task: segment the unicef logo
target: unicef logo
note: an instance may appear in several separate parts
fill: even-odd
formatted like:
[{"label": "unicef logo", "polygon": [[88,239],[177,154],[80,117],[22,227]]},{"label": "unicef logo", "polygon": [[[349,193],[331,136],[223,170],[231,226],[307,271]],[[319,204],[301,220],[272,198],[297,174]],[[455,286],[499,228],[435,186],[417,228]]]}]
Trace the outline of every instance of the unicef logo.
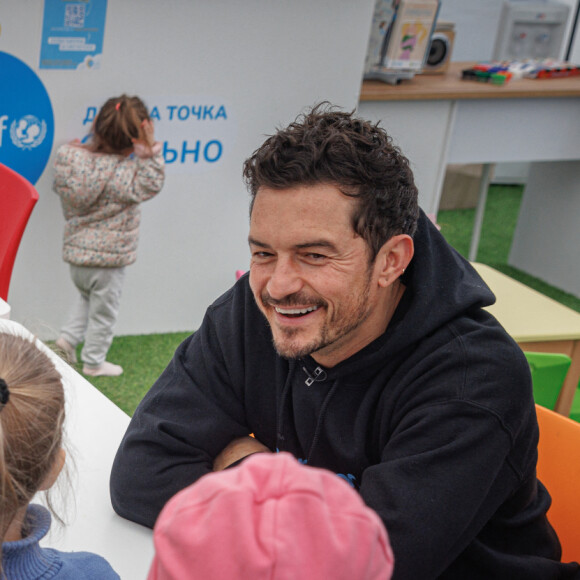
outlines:
[{"label": "unicef logo", "polygon": [[10,129],[10,134],[13,144],[22,149],[32,149],[38,146],[44,141],[47,131],[47,126],[45,120],[40,120],[33,115],[26,115],[12,122]]},{"label": "unicef logo", "polygon": [[9,167],[35,184],[44,171],[50,157],[54,136],[54,116],[49,96],[41,80],[27,64],[10,54],[0,51],[0,163]]}]

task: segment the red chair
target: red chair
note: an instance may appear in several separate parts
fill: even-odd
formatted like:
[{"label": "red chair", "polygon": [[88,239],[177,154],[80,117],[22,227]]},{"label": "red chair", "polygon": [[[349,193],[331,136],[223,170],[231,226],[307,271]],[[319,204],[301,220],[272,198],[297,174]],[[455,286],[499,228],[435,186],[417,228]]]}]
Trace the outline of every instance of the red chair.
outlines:
[{"label": "red chair", "polygon": [[8,167],[0,163],[0,297],[6,302],[14,263],[21,239],[33,208],[38,200],[38,193],[32,184],[23,177]]}]

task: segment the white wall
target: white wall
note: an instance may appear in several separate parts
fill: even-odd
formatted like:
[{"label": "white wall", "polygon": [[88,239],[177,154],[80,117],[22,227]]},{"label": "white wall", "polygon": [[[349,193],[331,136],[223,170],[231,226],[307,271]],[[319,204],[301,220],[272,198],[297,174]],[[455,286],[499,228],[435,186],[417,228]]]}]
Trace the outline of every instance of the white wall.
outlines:
[{"label": "white wall", "polygon": [[[504,0],[442,0],[439,16],[439,20],[447,20],[455,23],[455,38],[452,55],[452,61],[482,61],[492,59]],[[495,166],[493,183],[526,183],[530,163],[502,163]],[[560,56],[564,58],[570,45],[573,23],[579,0],[556,0],[559,2],[568,5],[570,9],[570,18],[566,26],[565,37]],[[580,62],[580,30],[576,35],[570,58],[571,62]],[[528,0],[536,5],[543,0]]]},{"label": "white wall", "polygon": [[499,24],[499,19],[503,0],[442,0],[438,19],[455,22],[455,37],[452,54],[452,61],[474,61],[491,59],[496,34]]},{"label": "white wall", "polygon": [[[447,20],[455,23],[456,34],[452,55],[452,61],[481,61],[491,59],[500,22],[501,11],[504,0],[442,0],[439,16],[439,20]],[[564,41],[560,57],[564,58],[570,41],[573,19],[580,0],[552,0],[570,6],[570,18],[566,28]],[[536,5],[546,0],[529,0],[530,4]],[[519,0],[523,3],[527,0]]]},{"label": "white wall", "polygon": [[569,49],[569,61],[575,64],[580,65],[580,10],[576,16],[576,26],[574,36],[572,37]]},{"label": "white wall", "polygon": [[[79,135],[71,133],[79,113],[89,104],[123,92],[149,97],[211,95],[230,103],[230,112],[235,121],[236,143],[219,168],[193,174],[168,172],[162,194],[142,206],[141,238],[137,263],[129,267],[116,334],[133,334],[196,329],[207,306],[233,283],[235,270],[247,267],[248,196],[241,179],[242,162],[275,128],[292,120],[303,108],[323,99],[352,110],[357,104],[374,0],[179,0],[109,0],[102,63],[100,70],[74,71],[38,69],[42,21],[42,3],[35,0],[4,0],[0,8],[0,49],[21,59],[34,69],[45,84],[55,111],[55,146]],[[61,260],[62,215],[58,198],[51,190],[52,175],[51,163],[36,184],[40,194],[17,255],[9,297],[13,317],[44,338],[55,336],[74,294],[67,267]]]}]

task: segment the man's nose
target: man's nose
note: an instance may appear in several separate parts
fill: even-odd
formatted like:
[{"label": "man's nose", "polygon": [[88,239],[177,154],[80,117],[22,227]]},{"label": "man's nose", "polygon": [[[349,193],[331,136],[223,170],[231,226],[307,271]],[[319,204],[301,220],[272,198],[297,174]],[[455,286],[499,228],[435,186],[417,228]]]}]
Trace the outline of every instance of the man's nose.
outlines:
[{"label": "man's nose", "polygon": [[303,283],[298,265],[290,258],[285,258],[279,257],[276,262],[274,269],[267,283],[266,290],[273,299],[280,300],[291,294],[295,293],[302,289]]}]

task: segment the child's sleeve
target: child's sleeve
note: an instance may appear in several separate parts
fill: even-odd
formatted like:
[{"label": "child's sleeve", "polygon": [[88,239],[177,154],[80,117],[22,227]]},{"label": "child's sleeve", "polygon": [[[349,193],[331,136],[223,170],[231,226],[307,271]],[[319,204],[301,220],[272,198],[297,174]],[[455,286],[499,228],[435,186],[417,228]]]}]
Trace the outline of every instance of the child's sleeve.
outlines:
[{"label": "child's sleeve", "polygon": [[154,150],[154,154],[149,157],[136,157],[135,162],[135,170],[128,187],[121,190],[119,194],[123,197],[122,201],[138,203],[150,199],[160,192],[164,183],[165,171],[165,164],[163,155],[160,147]]},{"label": "child's sleeve", "polygon": [[53,186],[54,191],[60,196],[65,209],[74,213],[83,212],[94,204],[103,190],[104,186],[111,176],[113,168],[108,168],[96,163],[95,156],[81,147],[72,145],[63,145],[58,149],[54,165],[55,174]]}]

